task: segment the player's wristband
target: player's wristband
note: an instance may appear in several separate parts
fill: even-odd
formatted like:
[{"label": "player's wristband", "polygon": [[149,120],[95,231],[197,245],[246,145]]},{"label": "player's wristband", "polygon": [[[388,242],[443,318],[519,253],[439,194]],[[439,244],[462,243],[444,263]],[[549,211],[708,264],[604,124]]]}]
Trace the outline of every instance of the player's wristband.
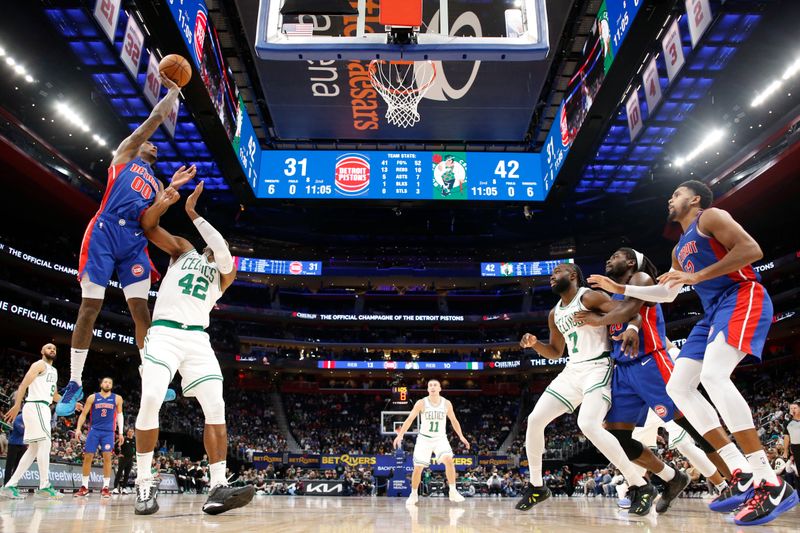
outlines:
[{"label": "player's wristband", "polygon": [[628,324],[626,331],[631,329],[638,333],[639,332],[639,328],[636,326],[632,324]]}]

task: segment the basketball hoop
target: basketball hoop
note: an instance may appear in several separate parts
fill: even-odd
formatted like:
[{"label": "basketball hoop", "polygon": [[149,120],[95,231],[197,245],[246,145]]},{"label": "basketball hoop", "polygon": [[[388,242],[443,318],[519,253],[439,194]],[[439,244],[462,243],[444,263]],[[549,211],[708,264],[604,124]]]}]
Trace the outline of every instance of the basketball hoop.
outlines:
[{"label": "basketball hoop", "polygon": [[390,124],[405,128],[413,126],[420,120],[420,115],[417,109],[420,101],[431,86],[436,76],[436,69],[432,61],[388,61],[379,59],[370,62],[369,72],[371,84],[379,93],[388,106],[385,117]]}]

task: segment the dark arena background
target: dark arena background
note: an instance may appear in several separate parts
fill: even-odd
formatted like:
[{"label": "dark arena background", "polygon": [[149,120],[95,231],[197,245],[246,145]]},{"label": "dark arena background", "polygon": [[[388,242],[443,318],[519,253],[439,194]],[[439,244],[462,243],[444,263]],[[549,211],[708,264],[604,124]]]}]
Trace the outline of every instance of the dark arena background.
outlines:
[{"label": "dark arena background", "polygon": [[[0,470],[5,476],[0,505],[0,529],[5,532],[122,531],[421,531],[797,531],[800,439],[800,135],[800,1],[772,0],[29,0],[5,3],[0,22],[0,405]],[[697,204],[696,190],[680,186],[692,179],[714,192],[695,231],[709,251],[717,282],[740,287],[728,334],[761,335],[763,350],[729,340],[725,347],[744,356],[729,379],[708,352],[694,387],[718,409],[720,429],[695,435],[721,463],[725,486],[706,478],[663,429],[648,446],[681,485],[647,472],[645,481],[661,494],[641,516],[634,484],[587,437],[579,408],[550,382],[584,358],[575,333],[561,333],[548,317],[561,303],[557,279],[606,274],[606,261],[623,246],[645,255],[662,275],[676,264],[698,283],[690,243],[677,251],[682,234],[676,188]],[[88,428],[103,415],[81,416],[85,397],[69,415],[58,416],[55,397],[38,398],[43,345],[55,344],[56,392],[68,396],[79,336],[92,337],[82,374],[83,394],[99,402],[100,380],[108,376],[124,401],[119,429],[132,435],[100,450],[86,448]],[[161,208],[160,227],[203,251],[207,241],[184,207],[196,199],[196,212],[227,241],[237,277],[216,303],[208,300],[227,278],[183,277],[154,312],[159,289],[168,293],[170,258],[146,220]],[[674,391],[666,338],[680,350],[698,325],[723,312],[706,302],[701,284],[684,286],[673,302],[662,303],[664,330],[642,327],[642,345],[665,358],[659,390]],[[436,452],[413,500],[414,441],[426,439],[428,406],[395,449],[396,433],[432,381],[438,382],[464,435],[446,420],[446,437],[453,454]],[[533,488],[526,437],[536,402],[558,398],[569,412],[544,425],[542,484]],[[746,479],[727,463],[732,448],[756,481],[739,504],[722,513],[708,509]],[[170,53],[181,56],[193,75],[178,95],[159,74],[159,62]],[[741,394],[746,431],[732,425],[714,384],[721,381]],[[39,451],[50,441],[49,480],[41,476],[46,451],[10,484],[25,441]],[[146,280],[149,261],[162,277],[129,305],[121,286]],[[79,275],[103,285],[100,264],[111,274],[102,304],[82,290]],[[154,397],[159,408],[156,447],[148,451],[146,415]],[[217,404],[221,377],[225,424],[206,424],[204,409]],[[210,343],[221,371],[206,373],[194,359]],[[613,413],[624,356],[605,378]],[[741,524],[743,512],[767,504],[765,526]],[[172,355],[159,352],[155,331],[176,339]],[[160,403],[167,367],[177,399]],[[192,394],[204,383],[217,395],[202,406]],[[696,425],[686,396],[669,399]],[[224,501],[224,515],[209,506],[224,490],[237,495]],[[549,489],[551,497],[523,511],[519,505]],[[17,390],[34,362],[26,399]],[[147,515],[139,507],[157,497],[158,513]],[[455,471],[455,490],[445,474],[450,455]],[[103,456],[113,463],[110,481],[104,481]],[[187,264],[181,247],[170,272]],[[716,212],[724,225],[704,233]],[[189,181],[159,193],[175,176]],[[768,300],[746,299],[763,286]],[[699,337],[702,348],[719,329]],[[604,357],[606,338],[592,356]],[[591,383],[576,382],[588,397]],[[520,344],[529,332],[538,342]],[[672,497],[667,513],[656,509]]]}]

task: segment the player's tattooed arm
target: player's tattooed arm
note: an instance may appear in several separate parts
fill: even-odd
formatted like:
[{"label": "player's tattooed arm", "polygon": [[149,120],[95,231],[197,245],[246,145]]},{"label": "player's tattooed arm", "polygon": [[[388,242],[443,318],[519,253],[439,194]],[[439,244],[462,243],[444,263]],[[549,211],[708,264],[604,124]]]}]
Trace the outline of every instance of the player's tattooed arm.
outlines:
[{"label": "player's tattooed arm", "polygon": [[112,163],[113,165],[126,163],[133,159],[139,150],[140,146],[150,138],[169,115],[174,106],[180,92],[180,88],[173,82],[164,76],[161,76],[161,82],[168,90],[167,94],[154,107],[147,119],[129,136],[121,142],[116,151]]},{"label": "player's tattooed arm", "polygon": [[549,359],[557,359],[563,356],[566,343],[564,337],[558,330],[555,324],[554,311],[551,309],[548,319],[549,332],[550,336],[549,343],[540,342],[537,337],[529,333],[524,334],[519,344],[523,349],[528,348],[532,348],[540,355]]},{"label": "player's tattooed arm", "polygon": [[[641,300],[627,296],[623,301],[602,299],[597,301],[599,311],[579,311],[574,317],[585,325],[596,326],[618,324],[628,322],[634,318],[639,312],[645,303]],[[643,272],[635,272],[629,281],[629,285],[640,286],[649,286],[654,284],[652,278]]]}]

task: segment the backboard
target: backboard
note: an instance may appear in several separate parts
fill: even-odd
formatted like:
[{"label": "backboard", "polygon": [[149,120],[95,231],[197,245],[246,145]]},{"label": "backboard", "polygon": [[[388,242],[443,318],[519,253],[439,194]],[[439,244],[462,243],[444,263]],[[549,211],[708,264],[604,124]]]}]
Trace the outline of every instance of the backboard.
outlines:
[{"label": "backboard", "polygon": [[[376,0],[354,0],[350,2],[358,11],[358,16],[302,15],[281,15],[281,8],[285,0],[260,0],[258,15],[255,49],[259,58],[273,60],[367,60],[378,59],[419,61],[434,60],[465,61],[487,60],[494,61],[528,61],[545,59],[549,50],[548,26],[545,0],[521,0],[470,2],[474,20],[464,14],[453,19],[449,13],[463,11],[456,8],[466,0],[424,0],[422,26],[414,29],[413,42],[406,44],[391,43],[391,33],[379,24],[381,18],[380,3]],[[476,31],[478,18],[489,31]]]}]

